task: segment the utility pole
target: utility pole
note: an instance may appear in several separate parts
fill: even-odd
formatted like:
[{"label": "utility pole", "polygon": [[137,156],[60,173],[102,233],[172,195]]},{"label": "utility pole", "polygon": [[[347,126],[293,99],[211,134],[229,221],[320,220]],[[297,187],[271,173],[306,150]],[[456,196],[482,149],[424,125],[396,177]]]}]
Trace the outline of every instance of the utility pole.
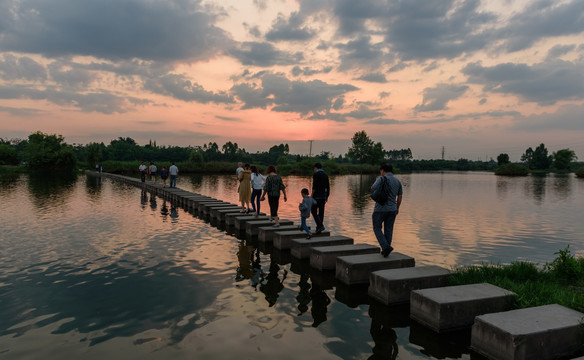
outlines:
[{"label": "utility pole", "polygon": [[309,157],[313,156],[312,155],[312,145],[314,140],[308,140],[310,144]]},{"label": "utility pole", "polygon": [[442,160],[444,160],[445,152],[445,148],[446,147],[442,146]]}]

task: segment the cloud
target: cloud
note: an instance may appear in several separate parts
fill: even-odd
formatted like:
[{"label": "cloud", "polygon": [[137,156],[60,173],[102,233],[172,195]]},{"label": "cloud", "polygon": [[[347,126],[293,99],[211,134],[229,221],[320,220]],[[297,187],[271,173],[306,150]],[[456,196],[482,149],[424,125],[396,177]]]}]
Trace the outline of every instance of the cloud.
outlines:
[{"label": "cloud", "polygon": [[371,44],[371,36],[363,36],[358,39],[349,41],[343,44],[338,44],[334,47],[339,48],[341,64],[339,70],[345,70],[354,67],[375,69],[373,68],[378,68],[385,62],[390,60],[390,55],[386,52],[384,43]]},{"label": "cloud", "polygon": [[384,83],[388,82],[384,74],[377,72],[378,73],[373,73],[365,74],[358,78],[358,80],[361,80],[369,82],[380,83]]},{"label": "cloud", "polygon": [[505,63],[486,68],[479,62],[469,64],[461,70],[467,76],[470,83],[483,84],[484,91],[517,95],[524,100],[542,105],[551,105],[561,100],[584,99],[584,69],[583,65],[560,60],[535,64],[531,66],[524,64]]},{"label": "cloud", "polygon": [[364,123],[368,124],[381,125],[386,125],[401,124],[402,122],[398,120],[394,119],[383,118],[380,118],[376,119],[370,120]]},{"label": "cloud", "polygon": [[199,84],[193,83],[182,75],[172,74],[167,74],[155,79],[147,79],[144,85],[144,89],[151,91],[155,93],[173,97],[187,102],[210,103],[216,103],[231,104],[235,102],[231,96],[223,92],[215,93],[206,90]]},{"label": "cloud", "polygon": [[265,35],[266,39],[270,41],[305,41],[315,37],[315,32],[307,27],[302,26],[304,21],[303,17],[296,12],[290,15],[288,19],[285,19],[283,15],[279,14],[277,18],[272,25],[272,27]]},{"label": "cloud", "polygon": [[77,108],[83,112],[98,112],[106,114],[121,113],[134,110],[135,106],[145,105],[149,101],[132,97],[123,96],[119,96],[113,93],[104,91],[81,93],[74,91],[70,91],[60,90],[54,87],[47,87],[42,90],[20,85],[16,86],[0,86],[0,99],[19,99],[24,98],[34,100],[45,100],[60,106]]},{"label": "cloud", "polygon": [[506,50],[512,52],[527,49],[533,45],[538,41],[546,38],[581,34],[584,30],[584,18],[582,15],[582,2],[578,0],[563,2],[544,0],[528,2],[528,6],[521,12],[510,18],[506,25],[497,32],[497,38],[502,39],[503,43],[502,47]]},{"label": "cloud", "polygon": [[306,67],[294,66],[291,71],[292,75],[295,76],[303,75],[304,76],[311,76],[322,73],[328,73],[332,71],[332,66],[328,66],[321,69],[315,69],[308,67]]},{"label": "cloud", "polygon": [[349,117],[356,119],[369,119],[382,116],[384,115],[384,113],[378,110],[374,110],[364,105],[360,105],[358,109],[345,114]]},{"label": "cloud", "polygon": [[27,108],[19,108],[0,106],[0,112],[4,112],[9,114],[13,116],[18,116],[27,117],[39,115],[40,114],[45,112],[37,109]]},{"label": "cloud", "polygon": [[63,63],[56,61],[49,64],[47,67],[49,71],[51,79],[55,82],[59,84],[75,88],[86,88],[96,77],[95,73],[78,67],[76,64],[68,63]]},{"label": "cloud", "polygon": [[54,0],[49,2],[42,0],[7,0],[0,2],[0,13],[4,14],[5,21],[0,29],[0,50],[26,53],[41,54],[49,58],[73,55],[83,55],[115,60],[136,58],[160,61],[179,60],[207,60],[220,53],[231,43],[229,36],[213,24],[221,14],[221,10],[203,6],[200,0],[189,1],[171,0],[162,2],[133,0]]},{"label": "cloud", "polygon": [[44,66],[31,58],[25,56],[19,57],[9,54],[3,54],[3,60],[0,61],[0,74],[2,74],[2,79],[10,81],[15,80],[38,81],[45,81],[47,78],[47,72]]},{"label": "cloud", "polygon": [[265,42],[243,42],[237,47],[229,50],[229,54],[239,60],[243,65],[247,65],[264,67],[268,67],[276,65],[293,65],[299,62],[303,59],[302,53],[297,53],[293,54],[278,50],[272,44]]},{"label": "cloud", "polygon": [[556,45],[549,50],[548,52],[547,59],[549,60],[553,60],[567,54],[575,49],[577,47],[573,44],[569,45]]},{"label": "cloud", "polygon": [[464,94],[468,88],[468,86],[462,85],[439,84],[433,88],[425,88],[424,91],[422,104],[419,104],[414,107],[414,110],[420,112],[443,110],[445,109],[448,102],[452,100],[456,99]]},{"label": "cloud", "polygon": [[488,27],[495,15],[479,11],[481,1],[471,0],[462,2],[454,1],[398,0],[392,3],[388,10],[388,17],[385,23],[386,40],[391,46],[392,51],[399,53],[402,60],[411,60],[422,61],[428,59],[445,58],[450,59],[482,49],[488,44]]},{"label": "cloud", "polygon": [[224,121],[233,122],[242,122],[243,120],[239,118],[231,117],[221,116],[217,115],[216,118]]},{"label": "cloud", "polygon": [[576,105],[570,104],[559,107],[558,110],[552,113],[545,113],[532,115],[525,117],[516,116],[517,117],[512,128],[516,130],[531,132],[545,132],[553,130],[575,131],[582,132],[583,123],[584,105]]},{"label": "cloud", "polygon": [[244,83],[235,85],[231,90],[244,104],[243,108],[246,109],[258,107],[265,108],[270,105],[272,111],[285,112],[296,112],[305,115],[309,113],[328,112],[333,104],[333,100],[346,93],[359,89],[349,84],[340,84],[334,85],[328,84],[320,80],[305,81],[292,81],[280,74],[266,73],[261,76],[261,85]]}]

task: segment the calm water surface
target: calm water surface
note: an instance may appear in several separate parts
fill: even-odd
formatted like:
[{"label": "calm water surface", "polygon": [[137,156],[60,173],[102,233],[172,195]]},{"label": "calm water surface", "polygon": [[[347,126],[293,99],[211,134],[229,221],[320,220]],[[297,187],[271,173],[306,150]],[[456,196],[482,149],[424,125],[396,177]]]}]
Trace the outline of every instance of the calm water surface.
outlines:
[{"label": "calm water surface", "polygon": [[[1,216],[0,249],[0,359],[369,359],[480,358],[466,348],[464,340],[440,337],[410,322],[404,309],[393,310],[377,304],[368,304],[366,293],[333,284],[328,277],[305,274],[306,267],[277,252],[257,248],[254,240],[207,222],[137,188],[115,182],[82,176],[71,179],[23,177],[0,179]],[[461,264],[498,263],[526,260],[541,264],[553,260],[555,252],[569,246],[573,253],[584,256],[584,222],[584,182],[572,175],[516,178],[501,178],[488,173],[424,173],[399,176],[404,185],[404,201],[395,227],[394,248],[416,259],[416,265],[433,264],[451,268]],[[355,176],[332,177],[332,194],[326,209],[325,224],[331,233],[353,237],[356,243],[377,244],[370,227],[373,204],[367,194],[375,176]],[[234,176],[181,176],[177,187],[234,202],[237,198]],[[311,178],[286,177],[289,201],[281,204],[281,217],[297,221],[301,187],[310,188]]]}]

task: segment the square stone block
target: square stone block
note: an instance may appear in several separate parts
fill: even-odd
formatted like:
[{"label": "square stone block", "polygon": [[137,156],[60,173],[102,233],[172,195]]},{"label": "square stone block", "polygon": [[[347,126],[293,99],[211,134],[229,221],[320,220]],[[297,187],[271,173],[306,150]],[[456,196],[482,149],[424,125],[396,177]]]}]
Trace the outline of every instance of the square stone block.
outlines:
[{"label": "square stone block", "polygon": [[366,244],[355,244],[353,245],[345,245],[323,246],[312,247],[310,254],[310,262],[311,266],[320,271],[331,270],[336,270],[336,257],[343,256],[369,254],[379,254],[381,249],[377,246]]},{"label": "square stone block", "polygon": [[410,317],[423,325],[439,333],[467,328],[470,328],[473,324],[475,317],[479,315],[509,310],[513,307],[514,293],[496,286],[487,283],[475,284],[416,290],[411,291],[410,304]]},{"label": "square stone block", "polygon": [[432,288],[447,286],[450,271],[444,268],[437,266],[422,266],[420,267],[411,267],[399,269],[392,269],[376,271],[371,273],[368,291],[369,296],[386,305],[392,305],[410,303],[410,294],[412,290]]},{"label": "square stone block", "polygon": [[[246,234],[252,236],[258,236],[258,231],[259,227],[268,226],[270,226],[274,223],[270,220],[258,220],[258,218],[256,218],[256,220],[249,221],[245,223]],[[281,219],[279,221],[281,226],[293,225],[293,221]],[[263,215],[265,214],[260,214]]]},{"label": "square stone block", "polygon": [[336,264],[336,279],[347,285],[368,284],[369,282],[370,273],[378,270],[398,268],[409,267],[415,266],[415,261],[413,258],[397,252],[392,252],[388,257],[384,258],[380,253],[374,254],[354,255],[337,257]]},{"label": "square stone block", "polygon": [[[307,235],[303,230],[297,229],[296,230],[278,231],[274,232],[273,238],[274,248],[284,250],[290,250],[293,239],[301,239],[306,237]],[[330,231],[324,231],[317,235],[313,235],[313,238],[320,237],[330,236]]]},{"label": "square stone block", "polygon": [[334,236],[316,236],[310,239],[300,238],[302,239],[293,239],[291,245],[291,254],[295,257],[301,259],[310,259],[310,255],[313,247],[319,246],[324,247],[336,245],[350,245],[354,243],[353,239],[345,236],[338,235]]},{"label": "square stone block", "polygon": [[557,304],[548,305],[477,316],[472,327],[471,340],[471,348],[490,359],[501,359],[518,360],[537,359],[542,360],[564,358],[568,358],[575,355],[581,355],[584,350],[584,332],[582,323],[584,319],[584,314]]}]

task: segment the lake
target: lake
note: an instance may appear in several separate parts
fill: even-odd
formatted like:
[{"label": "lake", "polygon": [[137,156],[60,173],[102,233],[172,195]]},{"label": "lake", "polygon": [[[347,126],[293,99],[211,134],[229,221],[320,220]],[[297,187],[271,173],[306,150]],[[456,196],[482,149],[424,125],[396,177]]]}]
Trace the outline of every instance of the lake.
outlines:
[{"label": "lake", "polygon": [[[133,186],[94,177],[55,178],[20,176],[0,179],[1,212],[0,253],[0,359],[290,359],[472,359],[481,358],[467,349],[464,339],[438,336],[409,320],[405,309],[391,309],[369,301],[365,293],[317,281],[273,253],[260,251],[255,241],[228,228],[218,227]],[[397,175],[404,185],[404,200],[396,222],[393,245],[396,251],[414,257],[417,265],[438,265],[449,268],[473,264],[504,264],[521,259],[542,265],[553,260],[556,252],[569,246],[574,255],[584,256],[584,181],[571,174],[508,178],[480,172],[434,172]],[[326,207],[325,225],[332,234],[353,237],[356,243],[377,244],[371,229],[372,202],[368,195],[375,175],[331,176],[331,197]],[[235,203],[237,199],[235,176],[179,176],[177,187]],[[300,189],[311,186],[311,177],[285,176],[289,201],[281,204],[280,217],[299,222]],[[262,202],[262,211],[268,211],[267,202]]]}]

